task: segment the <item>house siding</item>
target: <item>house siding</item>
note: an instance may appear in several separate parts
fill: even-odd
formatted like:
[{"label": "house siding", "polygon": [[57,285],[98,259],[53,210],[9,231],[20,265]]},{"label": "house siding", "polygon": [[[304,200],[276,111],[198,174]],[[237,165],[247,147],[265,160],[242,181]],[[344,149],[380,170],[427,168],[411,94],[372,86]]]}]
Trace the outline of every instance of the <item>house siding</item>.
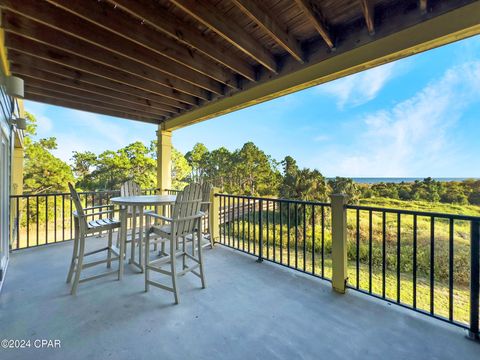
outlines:
[{"label": "house siding", "polygon": [[7,96],[3,87],[0,90],[0,289],[3,282],[8,262],[9,243],[10,231],[9,201],[11,190],[11,168],[13,148],[13,142],[12,137],[13,135],[12,128],[9,123],[13,111],[11,98]]}]

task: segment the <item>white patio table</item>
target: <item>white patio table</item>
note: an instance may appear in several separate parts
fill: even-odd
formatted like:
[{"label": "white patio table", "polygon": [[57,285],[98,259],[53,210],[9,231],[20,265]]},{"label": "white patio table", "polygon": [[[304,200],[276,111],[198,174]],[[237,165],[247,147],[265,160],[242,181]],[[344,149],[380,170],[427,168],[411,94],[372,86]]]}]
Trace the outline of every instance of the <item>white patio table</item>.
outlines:
[{"label": "white patio table", "polygon": [[120,240],[126,242],[127,232],[127,208],[130,206],[134,215],[138,212],[139,220],[139,237],[137,241],[139,245],[138,258],[138,263],[135,258],[135,234],[132,235],[131,252],[131,256],[129,262],[137,267],[143,272],[144,270],[143,245],[143,238],[144,234],[143,227],[143,219],[145,211],[145,207],[164,207],[173,205],[176,199],[176,195],[141,195],[137,196],[114,197],[110,199],[110,202],[120,206],[120,219],[122,226],[121,233],[124,238]]}]

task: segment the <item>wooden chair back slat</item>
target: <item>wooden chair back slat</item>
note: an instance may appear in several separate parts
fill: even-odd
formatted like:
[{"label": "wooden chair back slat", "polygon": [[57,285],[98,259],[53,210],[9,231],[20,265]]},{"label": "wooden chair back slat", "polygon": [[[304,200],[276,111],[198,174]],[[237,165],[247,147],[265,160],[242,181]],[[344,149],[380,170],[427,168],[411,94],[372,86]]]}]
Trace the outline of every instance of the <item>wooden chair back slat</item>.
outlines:
[{"label": "wooden chair back slat", "polygon": [[205,204],[202,204],[201,206],[201,210],[203,213],[207,213],[209,209],[209,204],[206,204],[204,203],[210,202],[210,198],[213,187],[210,183],[206,183],[205,181],[202,186],[202,202]]},{"label": "wooden chair back slat", "polygon": [[[133,180],[129,180],[122,184],[120,191],[121,196],[137,196],[142,194],[140,186],[135,182]],[[133,212],[133,207],[128,205],[127,210],[128,214]]]},{"label": "wooden chair back slat", "polygon": [[197,227],[198,219],[185,219],[199,214],[202,200],[202,186],[195,183],[187,186],[182,192],[178,193],[173,211],[173,215],[172,217],[174,230],[173,228],[172,230],[174,237],[178,237],[193,233]]},{"label": "wooden chair back slat", "polygon": [[85,214],[78,194],[73,185],[73,184],[69,183],[68,184],[70,191],[70,195],[75,207],[76,211],[76,215],[78,219],[79,225],[85,228],[84,229],[88,228],[87,227],[87,222]]}]

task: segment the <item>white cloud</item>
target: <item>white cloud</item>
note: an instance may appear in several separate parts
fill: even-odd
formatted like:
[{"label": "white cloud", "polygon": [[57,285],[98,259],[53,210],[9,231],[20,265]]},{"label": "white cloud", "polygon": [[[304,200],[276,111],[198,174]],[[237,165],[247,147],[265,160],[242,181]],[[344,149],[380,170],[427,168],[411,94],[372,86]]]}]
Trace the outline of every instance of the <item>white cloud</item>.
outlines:
[{"label": "white cloud", "polygon": [[395,67],[397,67],[395,63],[389,63],[384,65],[342,78],[320,86],[318,88],[320,92],[328,94],[336,98],[338,108],[342,109],[346,106],[358,106],[374,99],[380,91],[393,76]]},{"label": "white cloud", "polygon": [[323,142],[328,140],[331,138],[327,135],[325,134],[321,134],[316,136],[312,139],[316,142]]},{"label": "white cloud", "polygon": [[[384,109],[361,119],[361,130],[353,144],[342,149],[333,149],[321,155],[323,169],[329,175],[358,176],[384,176],[388,177],[421,176],[437,172],[445,173],[445,169],[455,161],[456,151],[450,132],[461,117],[467,106],[479,100],[478,95],[480,91],[480,62],[471,62],[448,70],[440,79],[431,83],[411,98],[396,105],[391,109]],[[314,166],[319,168],[319,158]]]},{"label": "white cloud", "polygon": [[36,117],[37,123],[37,131],[39,134],[51,132],[53,128],[53,124],[51,119],[46,116],[42,115]]},{"label": "white cloud", "polygon": [[112,149],[122,146],[127,143],[129,138],[128,129],[125,128],[123,121],[119,119],[119,123],[112,126],[112,121],[107,120],[103,116],[92,113],[75,110],[71,110],[72,114],[73,126],[80,130],[88,132],[88,130],[95,133],[96,137],[102,137],[104,142],[110,145]]}]

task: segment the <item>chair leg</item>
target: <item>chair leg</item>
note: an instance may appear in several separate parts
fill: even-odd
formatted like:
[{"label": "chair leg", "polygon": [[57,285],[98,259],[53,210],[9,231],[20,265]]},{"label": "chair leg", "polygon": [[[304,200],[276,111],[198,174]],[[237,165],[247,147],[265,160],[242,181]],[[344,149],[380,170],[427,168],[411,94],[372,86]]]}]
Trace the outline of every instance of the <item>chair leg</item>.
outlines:
[{"label": "chair leg", "polygon": [[202,288],[206,288],[206,283],[204,273],[203,261],[203,257],[202,244],[201,245],[202,239],[202,235],[200,231],[199,230],[197,234],[198,248],[198,253],[199,267],[200,275],[202,286]]},{"label": "chair leg", "polygon": [[211,233],[210,229],[209,229],[207,234],[208,234],[210,242],[210,246],[213,250],[214,246],[214,240]]},{"label": "chair leg", "polygon": [[135,261],[135,248],[137,244],[136,239],[135,233],[136,231],[136,217],[135,215],[136,209],[134,206],[132,209],[133,213],[132,220],[131,241],[131,260],[132,262]]},{"label": "chair leg", "polygon": [[[139,263],[142,270],[143,272],[144,264],[143,266],[144,258],[143,253],[144,247],[143,238],[144,234],[143,219],[143,207],[138,207],[139,211],[139,233],[138,238],[139,250],[138,248],[139,254]],[[145,249],[145,253],[149,250]]]},{"label": "chair leg", "polygon": [[[145,251],[144,271],[145,277],[145,292],[148,292],[150,287],[149,282],[149,271],[150,273],[149,264],[149,251]],[[146,231],[145,245],[146,249],[149,249],[150,241],[150,231]]]},{"label": "chair leg", "polygon": [[175,300],[175,304],[179,304],[179,296],[177,286],[176,262],[176,243],[177,243],[176,239],[171,238],[170,249],[170,254],[171,258],[170,260],[171,268],[172,286],[174,294]]},{"label": "chair leg", "polygon": [[108,247],[107,264],[107,268],[111,268],[112,247],[112,245],[113,229],[112,231],[111,228],[108,232]]},{"label": "chair leg", "polygon": [[69,270],[67,277],[66,283],[70,283],[71,281],[75,266],[76,259],[78,258],[79,232],[78,225],[78,221],[79,220],[75,219],[75,229],[74,242],[72,256],[71,262]]},{"label": "chair leg", "polygon": [[124,260],[126,257],[126,240],[127,236],[126,219],[125,213],[122,209],[120,212],[120,220],[122,225],[120,227],[118,231],[118,239],[120,244],[119,248],[118,265],[119,265],[118,270],[118,281],[122,280],[124,271]]},{"label": "chair leg", "polygon": [[182,237],[182,253],[183,251],[182,260],[182,268],[183,270],[186,269],[186,237]]},{"label": "chair leg", "polygon": [[78,289],[78,284],[80,279],[80,275],[82,270],[84,256],[85,248],[85,234],[81,233],[80,232],[79,239],[79,252],[77,260],[77,264],[75,274],[74,280],[72,286],[71,293],[72,295],[76,295],[77,287]]},{"label": "chair leg", "polygon": [[195,231],[193,234],[192,232],[192,243],[191,241],[192,249],[192,256],[195,256],[195,237],[197,236],[198,238],[198,234],[196,236]]}]

